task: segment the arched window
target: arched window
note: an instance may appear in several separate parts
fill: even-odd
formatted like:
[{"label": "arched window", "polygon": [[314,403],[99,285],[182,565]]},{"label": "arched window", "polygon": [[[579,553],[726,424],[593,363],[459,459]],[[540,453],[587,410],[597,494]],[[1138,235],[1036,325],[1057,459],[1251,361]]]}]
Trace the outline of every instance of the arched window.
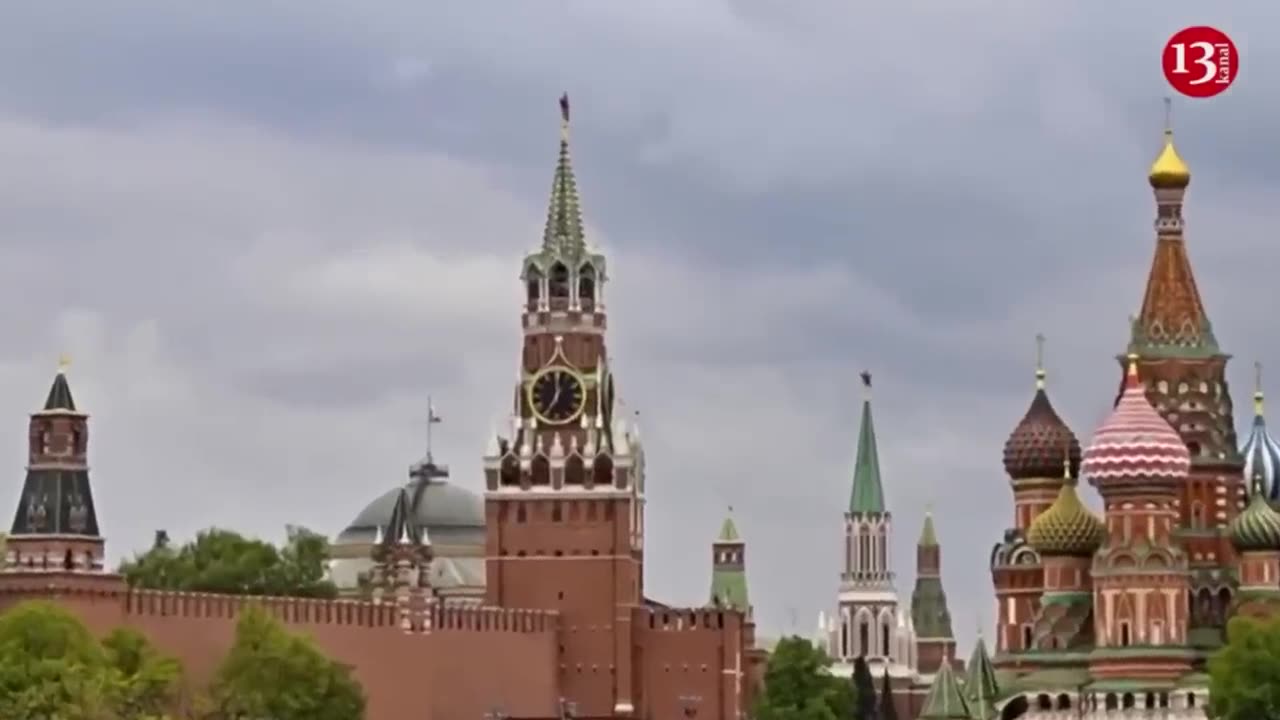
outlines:
[{"label": "arched window", "polygon": [[881,655],[887,658],[891,656],[890,648],[891,642],[890,623],[886,620],[881,624]]},{"label": "arched window", "polygon": [[569,269],[563,264],[558,262],[552,266],[549,285],[549,296],[552,298],[567,298],[569,295]]},{"label": "arched window", "polygon": [[1032,626],[1028,624],[1023,626],[1022,631],[1022,650],[1029,650],[1033,649],[1033,630]]},{"label": "arched window", "polygon": [[1066,710],[1071,708],[1071,697],[1064,693],[1058,695],[1056,699],[1056,705],[1058,710]]},{"label": "arched window", "polygon": [[1119,705],[1117,695],[1114,693],[1108,693],[1105,697],[1105,709],[1109,711],[1118,709]]},{"label": "arched window", "polygon": [[859,621],[859,644],[857,649],[860,656],[867,656],[872,649],[870,640],[871,624],[865,617]]},{"label": "arched window", "polygon": [[543,276],[538,270],[531,268],[526,275],[526,290],[528,303],[533,304],[537,303],[541,296]]},{"label": "arched window", "polygon": [[1198,500],[1192,503],[1191,510],[1191,516],[1190,521],[1192,529],[1202,529],[1205,525],[1205,509],[1203,503]]},{"label": "arched window", "polygon": [[579,271],[578,288],[578,297],[580,301],[594,301],[596,289],[596,274],[594,269],[590,264],[581,266]]},{"label": "arched window", "polygon": [[841,623],[841,658],[848,658],[850,655],[849,640],[849,624],[847,616]]},{"label": "arched window", "polygon": [[1120,624],[1120,646],[1125,647],[1129,646],[1131,643],[1131,632],[1129,623],[1126,621]]},{"label": "arched window", "polygon": [[1047,694],[1041,694],[1037,695],[1036,706],[1038,710],[1046,711],[1052,709],[1053,705],[1051,697]]},{"label": "arched window", "polygon": [[1124,693],[1122,697],[1122,707],[1125,709],[1131,709],[1135,707],[1136,703],[1135,697],[1133,693]]}]

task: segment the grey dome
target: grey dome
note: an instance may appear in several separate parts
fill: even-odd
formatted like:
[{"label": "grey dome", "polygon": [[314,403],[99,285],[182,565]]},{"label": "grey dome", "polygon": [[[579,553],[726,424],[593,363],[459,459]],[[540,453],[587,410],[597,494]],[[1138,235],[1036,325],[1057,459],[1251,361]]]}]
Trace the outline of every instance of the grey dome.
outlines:
[{"label": "grey dome", "polygon": [[[415,516],[418,523],[426,527],[429,540],[434,543],[446,537],[471,536],[485,528],[484,502],[478,494],[442,480],[434,479],[428,482],[414,481],[411,486],[421,485],[421,495],[417,503]],[[388,523],[401,488],[397,486],[387,490],[367,505],[337,538],[337,544],[371,542],[379,527],[385,527]]]}]

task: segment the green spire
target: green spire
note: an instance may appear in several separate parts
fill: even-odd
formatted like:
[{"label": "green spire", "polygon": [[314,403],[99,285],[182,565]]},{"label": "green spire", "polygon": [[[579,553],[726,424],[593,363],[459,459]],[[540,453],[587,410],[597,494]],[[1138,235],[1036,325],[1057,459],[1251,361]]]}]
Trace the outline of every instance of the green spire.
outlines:
[{"label": "green spire", "polygon": [[920,538],[918,542],[918,547],[937,547],[938,543],[937,536],[933,520],[931,505],[926,511],[925,517]]},{"label": "green spire", "polygon": [[849,512],[853,514],[885,513],[884,496],[881,479],[877,445],[870,403],[871,374],[865,371],[860,374],[867,394],[863,404]]},{"label": "green spire", "polygon": [[923,708],[918,717],[922,720],[973,720],[969,705],[951,669],[949,658],[944,658],[935,675]]},{"label": "green spire", "polygon": [[965,689],[973,705],[974,714],[976,718],[980,709],[983,714],[980,720],[986,720],[993,712],[993,703],[998,696],[999,690],[994,668],[983,639],[980,634],[968,663]]},{"label": "green spire", "polygon": [[746,611],[750,608],[744,554],[745,546],[732,518],[731,506],[713,546],[713,562],[710,595],[710,605]]},{"label": "green spire", "polygon": [[545,254],[573,258],[580,256],[585,250],[584,230],[578,190],[570,158],[569,143],[569,100],[567,93],[560,98],[561,116],[561,135],[559,156],[554,175],[542,248]]},{"label": "green spire", "polygon": [[[717,540],[719,543],[740,542],[741,539],[731,515],[727,515],[722,524]],[[730,513],[732,512],[732,508],[730,508]]]}]

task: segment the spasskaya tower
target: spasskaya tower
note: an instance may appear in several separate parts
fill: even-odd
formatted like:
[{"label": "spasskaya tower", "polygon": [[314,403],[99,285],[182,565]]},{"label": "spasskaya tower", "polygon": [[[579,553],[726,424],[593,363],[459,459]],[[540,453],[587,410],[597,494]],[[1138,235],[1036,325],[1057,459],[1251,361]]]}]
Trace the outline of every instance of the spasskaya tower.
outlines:
[{"label": "spasskaya tower", "polygon": [[485,456],[487,541],[486,548],[487,602],[492,605],[559,611],[562,629],[559,656],[560,688],[580,717],[627,716],[636,710],[641,677],[632,652],[637,643],[632,618],[642,601],[644,508],[643,455],[636,430],[615,413],[614,379],[608,367],[604,289],[608,279],[605,258],[586,243],[578,191],[569,153],[569,100],[562,96],[560,144],[542,245],[523,260],[522,347],[518,377],[513,389],[510,427],[493,435]]}]

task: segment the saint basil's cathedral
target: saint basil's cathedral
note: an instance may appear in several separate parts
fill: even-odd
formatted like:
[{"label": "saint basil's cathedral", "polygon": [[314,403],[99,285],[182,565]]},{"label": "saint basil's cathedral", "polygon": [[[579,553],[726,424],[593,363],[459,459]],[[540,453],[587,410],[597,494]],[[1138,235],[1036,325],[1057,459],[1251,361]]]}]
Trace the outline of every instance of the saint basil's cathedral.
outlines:
[{"label": "saint basil's cathedral", "polygon": [[[1139,314],[1132,318],[1129,345],[1117,358],[1120,380],[1112,411],[1084,446],[1051,404],[1042,361],[1038,361],[1031,404],[1005,444],[1003,460],[1013,496],[1013,522],[989,553],[995,601],[995,629],[990,650],[981,636],[966,663],[959,662],[938,571],[940,557],[933,516],[927,514],[917,553],[917,579],[909,610],[900,612],[886,555],[890,515],[885,506],[868,400],[864,406],[851,501],[845,517],[845,565],[836,613],[821,617],[817,641],[836,660],[835,671],[846,675],[858,656],[883,678],[881,716],[945,720],[1205,717],[1208,694],[1207,658],[1224,643],[1226,622],[1234,615],[1269,616],[1280,610],[1280,488],[1280,446],[1266,431],[1260,366],[1256,365],[1252,426],[1243,443],[1238,442],[1226,372],[1229,355],[1220,348],[1194,278],[1184,234],[1183,202],[1192,177],[1168,129],[1148,178],[1155,195],[1155,249]],[[1103,514],[1094,513],[1080,498],[1082,479],[1101,495]]]}]

